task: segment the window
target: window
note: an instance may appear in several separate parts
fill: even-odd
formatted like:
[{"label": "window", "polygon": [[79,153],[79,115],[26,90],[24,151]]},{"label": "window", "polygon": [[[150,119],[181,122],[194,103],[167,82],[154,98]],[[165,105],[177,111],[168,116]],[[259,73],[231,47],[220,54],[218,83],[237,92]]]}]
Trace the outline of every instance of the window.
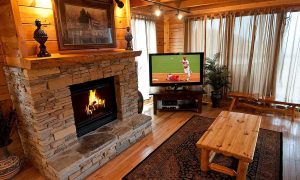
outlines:
[{"label": "window", "polygon": [[276,97],[280,99],[291,101],[291,100],[300,102],[300,33],[299,29],[300,25],[300,12],[289,12],[286,16],[284,23],[284,29],[282,39],[280,45],[280,51],[277,69],[276,88]]},{"label": "window", "polygon": [[133,18],[131,23],[132,25],[133,42],[133,46],[135,50],[142,50],[142,52],[141,56],[137,57],[136,59],[138,66],[138,87],[139,91],[143,94],[144,99],[149,99],[150,82],[149,81],[149,56],[147,56],[151,53],[156,53],[157,51],[156,36],[156,26],[155,21],[144,18]]},{"label": "window", "polygon": [[300,12],[276,13],[271,11],[267,13],[259,13],[237,16],[234,14],[228,14],[218,18],[207,18],[190,20],[190,33],[188,30],[188,50],[195,51],[205,51],[207,57],[212,57],[216,52],[221,52],[220,63],[227,65],[232,74],[232,91],[236,91],[262,95],[274,95],[280,99],[300,101],[300,33],[299,29],[300,25]]}]

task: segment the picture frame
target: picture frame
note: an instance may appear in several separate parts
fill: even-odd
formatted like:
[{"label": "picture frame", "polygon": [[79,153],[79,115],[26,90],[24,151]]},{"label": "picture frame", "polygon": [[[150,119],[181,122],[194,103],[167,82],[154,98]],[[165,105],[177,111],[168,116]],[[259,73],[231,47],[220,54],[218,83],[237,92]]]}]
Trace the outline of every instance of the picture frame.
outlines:
[{"label": "picture frame", "polygon": [[68,50],[89,49],[112,48],[116,48],[116,41],[114,23],[114,13],[113,0],[54,0],[55,11],[56,27],[57,34],[59,47],[59,50]]}]

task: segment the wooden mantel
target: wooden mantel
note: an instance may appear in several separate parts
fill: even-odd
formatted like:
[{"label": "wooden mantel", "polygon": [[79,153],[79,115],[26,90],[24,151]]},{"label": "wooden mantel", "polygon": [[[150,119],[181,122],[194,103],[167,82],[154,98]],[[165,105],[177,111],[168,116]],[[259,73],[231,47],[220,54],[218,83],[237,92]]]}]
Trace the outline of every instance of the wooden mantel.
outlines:
[{"label": "wooden mantel", "polygon": [[68,65],[81,64],[91,63],[100,61],[113,60],[117,60],[126,58],[130,58],[138,56],[140,56],[142,51],[128,51],[120,49],[120,50],[107,51],[103,52],[78,53],[66,54],[60,54],[58,53],[54,54],[53,53],[51,57],[46,57],[42,58],[32,57],[22,58],[19,64],[18,65],[12,64],[8,64],[8,66],[18,67],[24,69],[33,69],[48,68]]}]

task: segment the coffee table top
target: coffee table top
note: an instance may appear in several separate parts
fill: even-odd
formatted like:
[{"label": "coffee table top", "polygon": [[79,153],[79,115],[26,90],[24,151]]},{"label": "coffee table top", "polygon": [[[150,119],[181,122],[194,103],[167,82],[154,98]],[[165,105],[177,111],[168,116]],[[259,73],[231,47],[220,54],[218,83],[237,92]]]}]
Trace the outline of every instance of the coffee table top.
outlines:
[{"label": "coffee table top", "polygon": [[226,111],[222,111],[212,124],[196,144],[197,148],[202,148],[224,154],[224,155],[231,156],[246,162],[251,162],[253,159],[255,149],[258,135],[262,117],[260,116],[242,113],[232,112]]}]

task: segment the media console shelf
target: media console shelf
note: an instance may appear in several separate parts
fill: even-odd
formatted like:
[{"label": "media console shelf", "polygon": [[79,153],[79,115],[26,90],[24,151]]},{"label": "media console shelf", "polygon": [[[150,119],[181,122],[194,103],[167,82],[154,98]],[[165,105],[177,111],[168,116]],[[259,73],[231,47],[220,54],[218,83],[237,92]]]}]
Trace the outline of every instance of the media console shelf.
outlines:
[{"label": "media console shelf", "polygon": [[[200,90],[163,90],[158,92],[152,93],[149,94],[152,95],[153,95],[153,102],[154,110],[154,114],[157,114],[158,106],[158,101],[171,101],[173,100],[178,102],[178,100],[190,100],[193,102],[194,106],[193,105],[189,106],[180,106],[177,104],[178,105],[177,108],[158,109],[161,110],[170,110],[174,111],[191,110],[201,113],[202,111],[202,100],[203,92]],[[175,108],[175,104],[171,104],[174,106]]]}]

